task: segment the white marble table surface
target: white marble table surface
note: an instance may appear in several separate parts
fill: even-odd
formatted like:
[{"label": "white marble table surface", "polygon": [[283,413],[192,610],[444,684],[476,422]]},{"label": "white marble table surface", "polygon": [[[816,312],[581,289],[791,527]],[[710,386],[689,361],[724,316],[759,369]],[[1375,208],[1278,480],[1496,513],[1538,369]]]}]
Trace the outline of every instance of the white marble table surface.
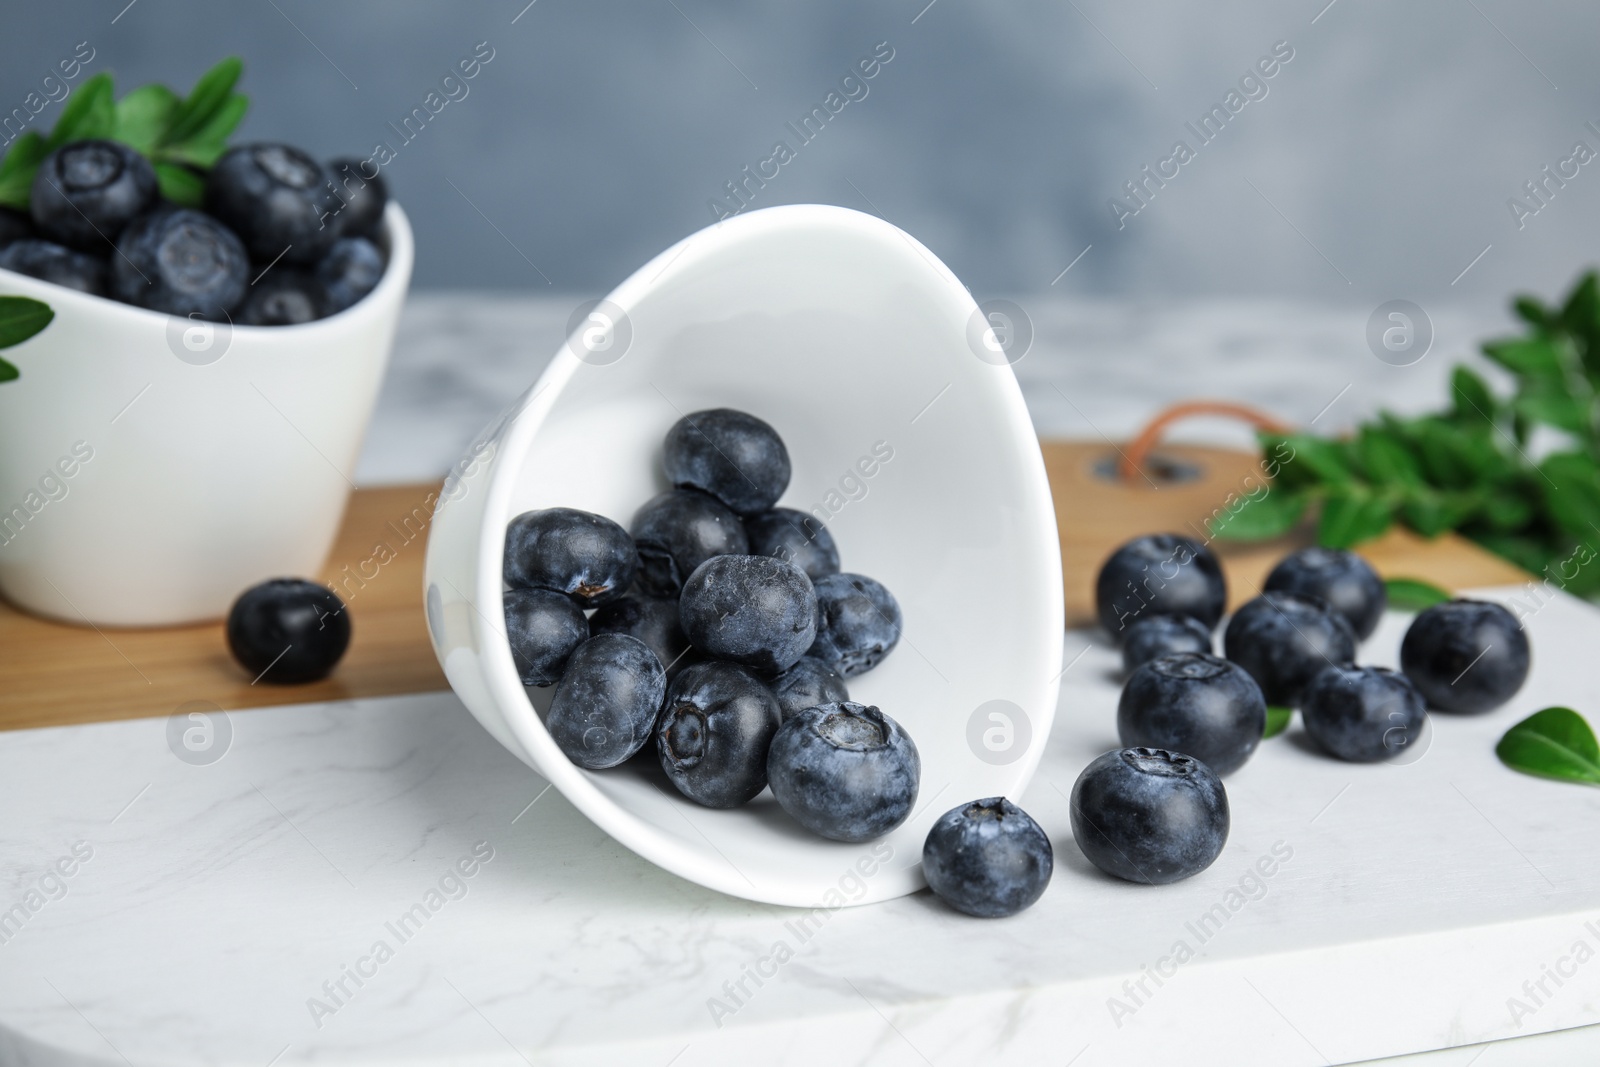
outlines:
[{"label": "white marble table surface", "polygon": [[[1600,1019],[1600,964],[1573,955],[1600,947],[1600,854],[1590,846],[1600,791],[1520,776],[1499,765],[1491,749],[1506,726],[1550,702],[1600,707],[1600,677],[1586,668],[1600,611],[1561,597],[1529,619],[1539,666],[1513,704],[1486,717],[1439,721],[1415,763],[1356,767],[1314,754],[1296,725],[1228,780],[1234,828],[1220,860],[1196,878],[1159,889],[1118,882],[1090,868],[1071,841],[1067,795],[1080,768],[1115,742],[1116,654],[1086,634],[1070,633],[1058,718],[1037,777],[1021,799],[1055,843],[1056,878],[1036,907],[1008,921],[975,921],[950,912],[926,892],[870,907],[823,911],[810,929],[798,924],[807,913],[727,898],[665,874],[608,839],[535,774],[494,743],[449,694],[231,713],[227,754],[204,767],[175,759],[163,719],[0,733],[0,909],[37,904],[0,942],[0,1064],[546,1064],[1107,1064],[1160,1062],[1179,1046],[1193,1067],[1341,1063],[1573,1027]],[[1485,1067],[1529,1061],[1522,1043],[1443,1052],[1424,1062]],[[1594,1062],[1592,1033],[1536,1041],[1540,1063]],[[1364,652],[1369,662],[1392,663],[1407,618],[1392,613]],[[1525,988],[1550,966],[1571,974],[1534,1004]],[[1182,941],[1194,958],[1164,963]]]}]

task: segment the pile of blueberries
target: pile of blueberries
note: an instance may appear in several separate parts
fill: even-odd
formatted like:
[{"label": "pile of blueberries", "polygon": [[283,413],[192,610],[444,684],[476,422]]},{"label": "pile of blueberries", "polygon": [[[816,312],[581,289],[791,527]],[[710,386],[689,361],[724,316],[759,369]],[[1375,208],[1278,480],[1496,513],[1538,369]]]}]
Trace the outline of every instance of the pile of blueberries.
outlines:
[{"label": "pile of blueberries", "polygon": [[1310,547],[1284,558],[1267,577],[1263,593],[1234,612],[1223,634],[1224,658],[1213,655],[1213,631],[1226,609],[1226,587],[1220,565],[1211,551],[1186,536],[1160,534],[1139,537],[1115,550],[1098,575],[1096,593],[1099,621],[1121,648],[1127,676],[1118,707],[1119,741],[1125,747],[1098,757],[1084,770],[1072,793],[1072,823],[1077,844],[1097,867],[1121,878],[1155,884],[1183,879],[1208,867],[1226,843],[1230,814],[1221,778],[1242,766],[1262,741],[1270,707],[1283,717],[1298,708],[1307,734],[1320,749],[1339,759],[1368,762],[1394,758],[1419,740],[1429,709],[1477,714],[1501,706],[1521,687],[1531,666],[1527,636],[1514,616],[1498,604],[1462,599],[1437,604],[1416,615],[1402,643],[1400,670],[1356,664],[1358,644],[1373,633],[1388,602],[1384,584],[1368,563],[1350,551]]},{"label": "pile of blueberries", "polygon": [[559,507],[518,514],[507,527],[503,569],[506,634],[523,685],[555,688],[546,717],[546,729],[568,758],[591,771],[614,767],[652,747],[666,778],[687,798],[710,808],[743,806],[769,786],[781,807],[801,825],[825,838],[854,843],[876,838],[905,822],[919,789],[920,760],[916,745],[892,716],[850,700],[845,680],[877,667],[901,639],[902,612],[893,594],[870,577],[842,572],[838,549],[826,526],[806,512],[775,506],[791,479],[788,449],[771,425],[742,411],[714,409],[686,415],[666,435],[663,462],[673,488],[645,503],[627,529],[599,514]]},{"label": "pile of blueberries", "polygon": [[256,143],[226,151],[206,177],[203,211],[181,207],[161,198],[153,166],[138,150],[110,140],[79,140],[62,145],[42,160],[31,188],[29,214],[0,208],[0,268],[167,314],[260,326],[294,325],[329,316],[356,304],[378,284],[387,264],[377,239],[388,194],[381,176],[364,174],[362,161],[339,160],[325,166],[298,149],[280,143]]}]

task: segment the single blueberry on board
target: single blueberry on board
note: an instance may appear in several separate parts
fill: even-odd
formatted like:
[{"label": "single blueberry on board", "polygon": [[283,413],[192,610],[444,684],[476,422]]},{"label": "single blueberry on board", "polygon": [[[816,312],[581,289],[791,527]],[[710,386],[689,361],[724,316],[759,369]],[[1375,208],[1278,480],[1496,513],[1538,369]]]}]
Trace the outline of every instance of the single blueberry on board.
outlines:
[{"label": "single blueberry on board", "polygon": [[230,608],[226,628],[227,643],[233,656],[254,681],[276,684],[300,684],[320,680],[332,671],[348,647],[351,636],[350,618],[341,599],[327,587],[302,579],[280,578],[262,582],[245,591]]},{"label": "single blueberry on board", "polygon": [[677,597],[690,574],[705,561],[716,556],[746,554],[749,547],[745,527],[734,513],[714,497],[694,490],[672,490],[652,498],[636,513],[630,528],[640,556],[639,587],[647,594],[660,597]]},{"label": "single blueberry on board", "polygon": [[1384,668],[1348,666],[1325,667],[1306,687],[1300,710],[1306,731],[1322,750],[1343,760],[1370,762],[1397,756],[1419,739],[1427,715],[1422,696],[1404,674]]},{"label": "single blueberry on board", "polygon": [[34,238],[23,238],[10,243],[0,250],[0,268],[12,271],[92,295],[103,296],[107,295],[107,265],[104,260],[51,242]]},{"label": "single blueberry on board", "polygon": [[744,519],[751,554],[776,557],[793,563],[801,568],[813,580],[840,571],[840,556],[833,537],[824,524],[813,516],[795,509],[778,507]]},{"label": "single blueberry on board", "polygon": [[666,670],[669,680],[691,662],[691,646],[681,627],[677,598],[661,598],[631,594],[600,607],[588,621],[593,633],[625,633],[642,641],[654,651]]},{"label": "single blueberry on board", "polygon": [[1146,662],[1163,656],[1182,652],[1211,653],[1213,649],[1211,629],[1193,616],[1177,614],[1158,614],[1140,618],[1129,627],[1122,648],[1124,670],[1130,674]]},{"label": "single blueberry on board", "polygon": [[1151,614],[1187,614],[1213,628],[1222,616],[1226,602],[1226,584],[1218,561],[1210,550],[1191,538],[1174,534],[1155,534],[1138,537],[1117,548],[1101,567],[1096,580],[1096,603],[1099,622],[1116,643],[1121,644],[1134,621]]},{"label": "single blueberry on board", "polygon": [[818,601],[811,582],[797,566],[772,557],[731,555],[714,557],[697,567],[685,584],[679,601],[681,624],[691,643],[706,654],[770,673],[782,672],[801,658],[817,638]]},{"label": "single blueberry on board", "polygon": [[767,754],[780,723],[779,706],[766,685],[752,671],[733,663],[710,661],[687,666],[671,683],[656,731],[656,745],[662,768],[678,790],[690,799],[711,808],[733,808],[748,802],[767,786]]},{"label": "single blueberry on board", "polygon": [[664,459],[668,481],[680,488],[693,488],[712,494],[741,516],[752,515],[772,508],[789,483],[792,468],[786,447],[774,428],[755,416],[732,409],[722,408],[695,412],[683,417],[669,431],[665,440]]},{"label": "single blueberry on board", "polygon": [[897,599],[881,583],[862,575],[842,573],[823,576],[814,582],[817,604],[817,633],[810,654],[820,659],[848,678],[875,668],[894,649],[902,634],[903,618]]},{"label": "single blueberry on board", "polygon": [[46,156],[35,173],[30,192],[30,213],[39,232],[54,242],[98,255],[108,255],[122,230],[157,203],[158,185],[154,167],[142,154],[127,145],[107,140],[83,140],[66,143]]},{"label": "single blueberry on board", "polygon": [[1264,592],[1281,592],[1316,597],[1323,600],[1348,621],[1358,640],[1365,640],[1377,627],[1387,603],[1387,591],[1381,579],[1371,565],[1359,555],[1344,549],[1309,547],[1285,557],[1268,575],[1264,584]]},{"label": "single blueberry on board", "polygon": [[654,653],[641,641],[623,634],[610,633],[590,637],[573,651],[557,684],[546,719],[546,729],[566,756],[580,767],[595,770],[616,766],[635,754],[648,742],[660,712],[667,686],[664,670]]},{"label": "single blueberry on board", "polygon": [[1119,701],[1117,718],[1120,743],[1125,747],[1142,747],[1180,752],[1195,757],[1219,775],[1227,775],[1243,765],[1261,741],[1266,723],[1266,703],[1256,681],[1240,666],[1206,653],[1178,653],[1146,662],[1127,679]]},{"label": "single blueberry on board", "polygon": [[353,306],[373,290],[382,278],[386,266],[383,254],[373,242],[363,237],[343,237],[336,241],[328,252],[314,267],[314,277],[324,294],[324,304],[327,314],[333,314]]},{"label": "single blueberry on board", "polygon": [[504,594],[503,605],[509,644],[520,679],[524,686],[544,687],[554,684],[560,677],[572,652],[591,636],[589,622],[572,598],[562,593],[545,589],[513,589]]},{"label": "single blueberry on board", "polygon": [[1527,636],[1516,616],[1499,604],[1458,598],[1426,609],[1413,620],[1401,644],[1401,668],[1430,707],[1443,711],[1473,714],[1492,710],[1506,703],[1524,684],[1530,668],[1530,648]]},{"label": "single blueberry on board", "polygon": [[786,721],[799,712],[819,705],[849,701],[846,683],[840,675],[820,659],[808,655],[802,657],[774,679],[771,686],[780,706],[782,717]]},{"label": "single blueberry on board", "polygon": [[991,797],[954,808],[940,817],[929,831],[922,853],[923,871],[931,890],[953,908],[971,916],[995,918],[1016,914],[1036,902],[1049,884],[1053,870],[1053,849],[1043,829],[1025,812],[1003,797]]},{"label": "single blueberry on board", "polygon": [[1224,633],[1225,657],[1244,668],[1256,680],[1268,705],[1298,708],[1304,687],[1314,675],[1327,666],[1354,663],[1357,638],[1345,618],[1320,599],[1288,593],[1267,593],[1242,605],[1232,616]]},{"label": "single blueberry on board", "polygon": [[572,508],[552,508],[521,513],[507,527],[503,568],[504,580],[514,588],[546,588],[569,594],[584,608],[596,607],[624,596],[638,571],[638,555],[629,534],[618,524],[602,516]]},{"label": "single blueberry on board", "polygon": [[112,296],[127,303],[177,316],[197,316],[212,321],[227,321],[244,298],[248,283],[249,262],[239,239],[221,223],[200,211],[158,209],[135,220],[123,231],[110,262],[109,287]]},{"label": "single blueberry on board", "polygon": [[207,179],[204,197],[205,209],[239,235],[252,259],[262,263],[313,265],[326,254],[340,234],[337,217],[341,203],[328,170],[301,150],[285,144],[259,143],[232,147],[217,160]]},{"label": "single blueberry on board", "polygon": [[1071,818],[1075,840],[1086,857],[1099,869],[1118,878],[1149,884],[1168,884],[1191,876],[1210,866],[1225,845],[1230,825],[1229,807],[1223,781],[1203,763],[1189,755],[1138,747],[1111,751],[1093,760],[1076,780],[1071,796]]},{"label": "single blueberry on board", "polygon": [[825,838],[847,842],[860,842],[879,837],[900,825],[911,813],[920,782],[920,757],[915,744],[896,721],[876,708],[847,701],[808,708],[785,720],[772,740],[766,763],[769,782],[780,806],[801,825]]}]

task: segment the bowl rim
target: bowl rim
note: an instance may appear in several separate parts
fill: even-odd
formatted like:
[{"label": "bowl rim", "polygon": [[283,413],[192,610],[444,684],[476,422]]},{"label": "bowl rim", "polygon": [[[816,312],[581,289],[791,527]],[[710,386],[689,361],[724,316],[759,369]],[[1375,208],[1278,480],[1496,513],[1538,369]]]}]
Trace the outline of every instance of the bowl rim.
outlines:
[{"label": "bowl rim", "polygon": [[[321,330],[331,330],[348,320],[351,315],[394,296],[394,290],[408,286],[415,255],[414,235],[408,217],[397,201],[391,199],[385,206],[382,235],[389,245],[385,272],[374,289],[353,305],[331,315],[305,323],[282,326],[255,326],[227,321],[228,327],[234,331],[303,337]],[[28,296],[47,302],[58,315],[68,308],[73,315],[93,315],[126,322],[129,328],[137,329],[159,324],[163,330],[174,315],[122,302],[112,297],[92,294],[0,267],[0,295]],[[16,288],[33,291],[11,292]]]},{"label": "bowl rim", "polygon": [[[800,907],[817,906],[814,893],[769,882],[759,888],[731,862],[709,864],[704,852],[682,845],[606,794],[563,754],[545,728],[521,684],[504,631],[479,610],[479,620],[489,632],[479,643],[493,649],[479,656],[487,696],[496,715],[530,764],[603,831],[632,851],[668,871],[734,897]],[[947,265],[911,235],[876,216],[831,204],[779,205],[734,216],[690,234],[641,266],[604,298],[626,315],[678,269],[774,231],[837,229],[865,237],[892,237],[907,242],[907,252],[935,270],[945,297],[966,316],[980,314],[974,297]],[[480,606],[501,604],[505,526],[510,514],[510,500],[531,443],[581,364],[572,346],[572,331],[533,386],[514,404],[490,465],[477,544],[474,597]],[[995,366],[1011,383],[997,392],[1014,450],[1033,457],[1031,483],[1044,529],[1036,530],[1046,572],[1038,576],[1056,632],[1064,632],[1064,596],[1055,515],[1037,437],[1011,367]],[[1013,765],[1019,784],[1032,779],[1044,752],[1056,710],[1063,648],[1058,641],[1049,653],[1051,680],[1028,751]],[[916,890],[915,885],[887,895],[869,893],[853,903],[868,903]],[[862,846],[836,844],[842,864]],[[919,863],[912,865],[917,884],[921,882]]]}]

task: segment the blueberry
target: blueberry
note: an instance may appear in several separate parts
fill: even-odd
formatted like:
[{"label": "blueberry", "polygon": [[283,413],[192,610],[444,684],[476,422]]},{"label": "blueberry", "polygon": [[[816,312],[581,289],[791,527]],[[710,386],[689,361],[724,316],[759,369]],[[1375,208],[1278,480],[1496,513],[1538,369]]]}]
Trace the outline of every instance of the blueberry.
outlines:
[{"label": "blueberry", "polygon": [[236,317],[239,324],[258,326],[278,326],[302,324],[323,317],[324,294],[321,286],[310,276],[296,269],[279,266],[251,285]]},{"label": "blueberry", "polygon": [[0,249],[16,241],[34,237],[34,230],[30,215],[8,207],[0,207]]},{"label": "blueberry", "polygon": [[667,671],[669,680],[691,661],[691,646],[681,627],[678,602],[675,598],[663,598],[629,595],[600,607],[588,621],[593,633],[625,633],[642,641],[652,649]]},{"label": "blueberry", "polygon": [[1381,760],[1395,755],[1419,738],[1426,716],[1423,698],[1405,675],[1385,668],[1336,666],[1322,669],[1306,688],[1300,712],[1307,732],[1321,748],[1340,759],[1362,762]]},{"label": "blueberry", "polygon": [[1365,640],[1377,627],[1387,603],[1386,588],[1376,572],[1361,556],[1347,550],[1316,547],[1309,547],[1287,556],[1268,574],[1263,591],[1289,593],[1317,597],[1325,601],[1348,621],[1358,640]]},{"label": "blueberry", "polygon": [[314,264],[326,254],[338,236],[337,213],[341,203],[327,169],[300,150],[283,144],[261,143],[233,147],[218,159],[208,178],[205,191],[205,209],[239,234],[252,258],[263,263]]},{"label": "blueberry", "polygon": [[339,159],[329,162],[328,167],[342,206],[337,215],[340,233],[346,236],[376,237],[388,199],[387,186],[376,165],[366,160],[354,159]]},{"label": "blueberry", "polygon": [[623,634],[612,633],[593,636],[574,649],[556,686],[546,720],[546,729],[570,761],[591,771],[617,766],[640,750],[650,738],[666,693],[665,671],[654,653],[640,640]]},{"label": "blueberry", "polygon": [[590,625],[583,612],[570,597],[555,591],[543,589],[513,589],[503,595],[507,636],[518,673],[524,686],[547,687],[557,682],[572,652],[590,637]]},{"label": "blueberry", "polygon": [[689,575],[705,561],[716,556],[745,554],[748,550],[747,532],[737,516],[717,499],[703,493],[687,490],[673,490],[655,497],[645,504],[634,517],[631,527],[641,561],[639,587],[652,596],[677,597]]},{"label": "blueberry", "polygon": [[75,251],[50,242],[33,238],[26,238],[12,242],[0,250],[0,268],[12,271],[96,296],[105,296],[107,269],[105,261],[84,253]]},{"label": "blueberry", "polygon": [[1124,670],[1130,673],[1145,663],[1162,656],[1183,652],[1211,653],[1213,648],[1211,631],[1205,624],[1192,616],[1177,614],[1156,614],[1142,617],[1128,627],[1122,650]]},{"label": "blueberry", "polygon": [[809,514],[791,508],[775,508],[744,519],[751,554],[776,557],[793,563],[801,568],[812,580],[840,571],[840,556],[831,534],[821,522]]},{"label": "blueberry", "polygon": [[1219,775],[1227,775],[1244,764],[1260,742],[1266,725],[1266,704],[1255,680],[1238,665],[1205,653],[1180,653],[1155,659],[1138,668],[1127,680],[1118,705],[1118,730],[1121,744],[1180,752],[1195,757]]},{"label": "blueberry", "polygon": [[733,808],[748,802],[767,786],[767,753],[780,722],[779,706],[766,685],[750,671],[735,664],[711,661],[694,664],[684,669],[671,684],[656,731],[657,750],[664,772],[683,795],[710,808]]},{"label": "blueberry", "polygon": [[785,722],[801,711],[821,705],[848,701],[849,697],[843,678],[820,659],[808,655],[801,658],[780,674],[771,684]]},{"label": "blueberry", "polygon": [[98,254],[107,254],[126,226],[157,203],[158,187],[154,166],[141,154],[127,145],[107,140],[74,141],[56,149],[42,161],[31,184],[30,205],[32,218],[42,235],[61,244]]},{"label": "blueberry", "polygon": [[665,441],[665,468],[668,479],[677,487],[698,489],[714,495],[739,515],[751,515],[770,509],[783,493],[791,477],[790,459],[781,438],[768,423],[744,412],[724,408],[696,412],[683,417],[670,429]]},{"label": "blueberry", "polygon": [[1226,609],[1226,585],[1219,563],[1209,549],[1189,537],[1173,534],[1155,534],[1136,538],[1117,548],[1101,567],[1096,582],[1096,600],[1099,622],[1116,643],[1121,644],[1132,622],[1148,614],[1184,614],[1193,616],[1209,628],[1215,626]]},{"label": "blueberry", "polygon": [[1416,616],[1403,639],[1400,656],[1402,670],[1419,691],[1429,707],[1448,712],[1477,713],[1492,710],[1507,702],[1523,685],[1530,667],[1529,639],[1516,618],[1501,605],[1480,601],[1459,599],[1432,606]]},{"label": "blueberry", "polygon": [[1053,849],[1043,829],[1026,813],[1003,797],[992,797],[949,810],[936,821],[925,840],[922,856],[923,872],[932,891],[952,907],[968,915],[987,918],[1004,917],[1018,913],[1036,902],[1049,884],[1053,869]]},{"label": "blueberry", "polygon": [[1356,639],[1346,619],[1320,599],[1286,593],[1267,593],[1246,603],[1232,616],[1224,634],[1225,656],[1245,669],[1256,680],[1268,705],[1297,708],[1305,685],[1324,667],[1354,663]]},{"label": "blueberry", "polygon": [[1093,760],[1079,776],[1071,794],[1071,817],[1075,840],[1086,857],[1102,871],[1126,880],[1148,884],[1168,884],[1191,876],[1207,868],[1218,857],[1228,837],[1230,818],[1226,792],[1220,778],[1202,762],[1189,755],[1138,746],[1109,752]]},{"label": "blueberry", "polygon": [[797,566],[779,559],[762,556],[732,555],[715,557],[698,566],[686,582],[679,601],[681,624],[691,643],[709,655],[771,673],[782,672],[802,657],[817,638],[818,601],[811,582]]},{"label": "blueberry", "polygon": [[898,602],[886,588],[871,578],[855,574],[844,573],[824,576],[815,582],[818,611],[816,642],[809,652],[848,678],[875,668],[894,648],[901,636],[903,619]]},{"label": "blueberry", "polygon": [[351,307],[371,292],[383,277],[385,262],[382,252],[371,241],[363,237],[344,237],[335,242],[330,251],[315,267],[314,276],[325,294],[327,313],[333,314]]},{"label": "blueberry", "polygon": [[158,210],[135,220],[123,233],[111,261],[109,283],[111,295],[120,300],[163,313],[221,321],[228,320],[246,293],[249,262],[239,239],[221,223],[197,210]]},{"label": "blueberry", "polygon": [[226,625],[226,637],[233,657],[255,681],[277,684],[298,684],[322,680],[332,671],[348,647],[351,637],[351,622],[342,600],[325,586],[302,579],[279,578],[263,582],[245,591],[231,606]]},{"label": "blueberry", "polygon": [[566,593],[586,608],[597,607],[624,596],[638,571],[638,555],[627,532],[609,518],[571,508],[552,508],[526,512],[513,519],[507,526],[503,570],[506,582],[514,588],[544,588]]},{"label": "blueberry", "polygon": [[896,721],[876,708],[842,701],[806,709],[786,720],[773,738],[766,761],[767,775],[777,802],[792,818],[811,831],[832,840],[855,843],[879,837],[905,822],[917,797],[921,761],[916,746]]}]

